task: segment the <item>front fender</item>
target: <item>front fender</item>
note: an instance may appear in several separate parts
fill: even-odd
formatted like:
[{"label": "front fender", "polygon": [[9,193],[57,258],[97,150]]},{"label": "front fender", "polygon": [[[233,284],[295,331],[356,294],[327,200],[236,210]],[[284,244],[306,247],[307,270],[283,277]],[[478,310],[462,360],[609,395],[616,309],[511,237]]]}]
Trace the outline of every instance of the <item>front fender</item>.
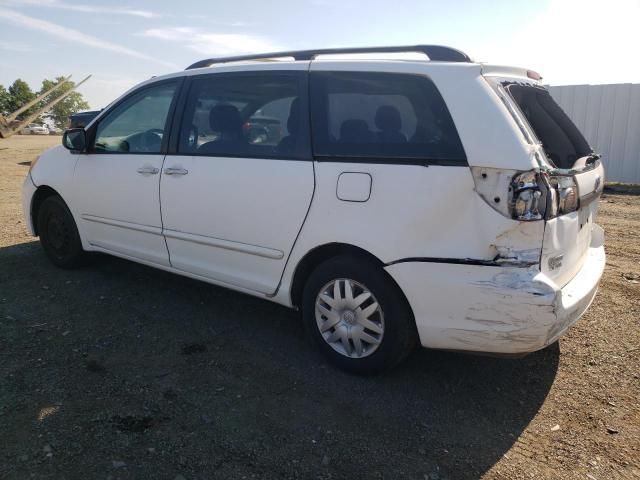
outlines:
[{"label": "front fender", "polygon": [[40,156],[34,163],[30,172],[33,182],[36,186],[47,185],[60,193],[63,197],[68,196],[71,192],[71,187],[76,163],[79,155],[69,151],[61,145],[57,145],[43,152]]},{"label": "front fender", "polygon": [[22,188],[21,197],[24,219],[28,234],[35,237],[35,231],[31,211],[32,200],[37,188],[32,179],[30,173],[25,177]]}]

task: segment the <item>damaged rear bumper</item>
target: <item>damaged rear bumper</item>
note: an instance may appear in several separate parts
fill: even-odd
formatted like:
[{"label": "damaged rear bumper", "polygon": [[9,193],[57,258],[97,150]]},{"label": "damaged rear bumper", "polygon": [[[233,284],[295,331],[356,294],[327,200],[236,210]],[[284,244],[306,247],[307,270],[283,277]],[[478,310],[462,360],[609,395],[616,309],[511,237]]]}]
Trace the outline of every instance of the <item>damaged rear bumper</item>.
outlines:
[{"label": "damaged rear bumper", "polygon": [[536,351],[554,342],[583,315],[595,297],[605,264],[604,237],[601,227],[593,225],[592,239],[583,266],[571,281],[562,287],[558,286],[535,266],[528,268],[424,262],[405,262],[389,265],[386,269],[404,292],[413,310],[421,343],[424,347],[507,354],[518,354]]}]

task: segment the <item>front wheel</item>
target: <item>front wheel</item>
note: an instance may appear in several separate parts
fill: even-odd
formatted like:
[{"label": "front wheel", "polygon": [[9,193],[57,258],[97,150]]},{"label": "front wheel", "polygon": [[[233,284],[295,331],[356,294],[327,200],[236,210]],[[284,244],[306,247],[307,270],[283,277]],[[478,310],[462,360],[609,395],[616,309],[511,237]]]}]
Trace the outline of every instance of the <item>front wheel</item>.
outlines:
[{"label": "front wheel", "polygon": [[375,374],[395,366],[409,354],[415,345],[417,334],[411,309],[399,288],[382,268],[365,259],[351,256],[340,256],[329,260],[317,267],[308,280],[303,293],[303,316],[306,328],[314,341],[329,360],[340,368],[356,374]]},{"label": "front wheel", "polygon": [[38,232],[41,244],[48,258],[58,267],[69,269],[80,266],[85,258],[86,252],[83,250],[75,221],[65,202],[58,196],[50,196],[43,201],[38,213],[37,220]]}]

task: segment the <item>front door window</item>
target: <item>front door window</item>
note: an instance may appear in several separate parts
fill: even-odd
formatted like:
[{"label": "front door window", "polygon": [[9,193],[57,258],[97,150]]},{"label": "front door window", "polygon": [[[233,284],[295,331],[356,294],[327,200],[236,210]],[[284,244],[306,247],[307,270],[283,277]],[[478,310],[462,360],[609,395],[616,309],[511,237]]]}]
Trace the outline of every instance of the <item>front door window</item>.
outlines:
[{"label": "front door window", "polygon": [[109,113],[98,124],[92,153],[126,153],[130,154],[143,153],[160,153],[165,133],[168,115],[177,85],[176,81],[153,86],[142,90],[128,98]]}]

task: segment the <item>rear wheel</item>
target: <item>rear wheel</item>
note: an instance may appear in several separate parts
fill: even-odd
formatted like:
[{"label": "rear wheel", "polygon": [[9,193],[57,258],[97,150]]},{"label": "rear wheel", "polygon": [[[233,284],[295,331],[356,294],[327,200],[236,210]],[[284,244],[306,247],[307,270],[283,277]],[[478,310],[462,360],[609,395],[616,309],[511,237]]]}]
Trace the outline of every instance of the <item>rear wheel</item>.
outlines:
[{"label": "rear wheel", "polygon": [[413,348],[417,337],[412,312],[400,289],[380,267],[365,259],[349,256],[340,256],[329,260],[317,267],[308,280],[303,293],[303,315],[306,328],[314,341],[329,360],[342,369],[359,374],[374,374],[393,367],[407,356]]},{"label": "rear wheel", "polygon": [[70,211],[62,199],[58,196],[50,196],[44,200],[39,209],[37,219],[38,232],[41,244],[47,256],[56,266],[69,269],[77,267],[82,264],[86,254],[82,247],[76,224]]}]

